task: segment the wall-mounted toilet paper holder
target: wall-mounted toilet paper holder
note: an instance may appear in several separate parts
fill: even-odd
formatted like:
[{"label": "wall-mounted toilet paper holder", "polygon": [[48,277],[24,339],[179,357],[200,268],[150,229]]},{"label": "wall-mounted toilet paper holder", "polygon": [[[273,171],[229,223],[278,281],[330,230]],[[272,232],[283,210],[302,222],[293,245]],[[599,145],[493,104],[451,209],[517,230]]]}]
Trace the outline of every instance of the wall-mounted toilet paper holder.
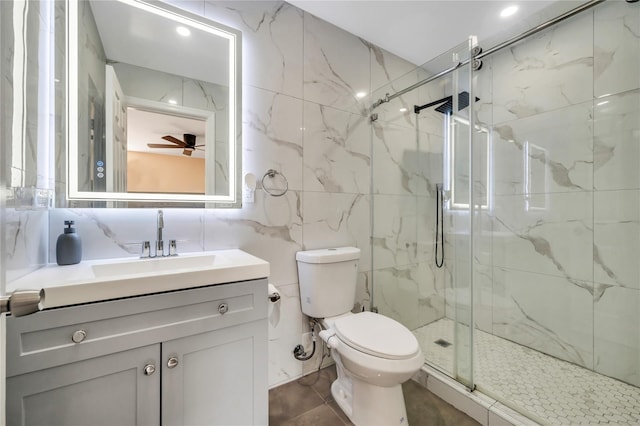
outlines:
[{"label": "wall-mounted toilet paper holder", "polygon": [[278,290],[277,289],[273,284],[269,283],[268,286],[268,298],[270,302],[274,303],[280,300],[281,297]]}]

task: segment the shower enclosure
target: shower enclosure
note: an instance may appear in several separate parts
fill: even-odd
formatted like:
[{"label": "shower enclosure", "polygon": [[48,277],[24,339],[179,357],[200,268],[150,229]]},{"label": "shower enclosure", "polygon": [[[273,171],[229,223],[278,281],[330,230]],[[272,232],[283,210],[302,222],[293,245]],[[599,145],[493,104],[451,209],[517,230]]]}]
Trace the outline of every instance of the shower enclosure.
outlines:
[{"label": "shower enclosure", "polygon": [[412,329],[420,342],[427,364],[543,424],[640,424],[640,131],[640,3],[608,1],[587,7],[556,24],[502,48],[475,56],[473,38],[372,93],[372,128],[373,306]]}]

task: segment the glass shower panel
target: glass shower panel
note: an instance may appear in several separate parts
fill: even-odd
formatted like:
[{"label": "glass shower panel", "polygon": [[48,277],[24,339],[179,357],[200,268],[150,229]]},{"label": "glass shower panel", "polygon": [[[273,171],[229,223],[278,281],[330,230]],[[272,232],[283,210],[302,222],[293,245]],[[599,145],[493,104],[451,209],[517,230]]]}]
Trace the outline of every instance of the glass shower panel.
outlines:
[{"label": "glass shower panel", "polygon": [[[459,225],[470,220],[468,194],[469,169],[468,164],[469,136],[469,97],[471,93],[469,64],[379,105],[372,110],[372,200],[373,305],[381,313],[399,321],[412,330],[419,340],[426,362],[471,386],[471,331],[468,325],[471,312],[470,283],[468,279],[470,248],[469,226]],[[372,100],[382,99],[468,59],[471,43],[466,42],[372,93]],[[459,189],[458,197],[467,199],[454,209],[450,199],[451,185],[455,181]],[[451,232],[456,226],[461,226],[462,232]]]},{"label": "glass shower panel", "polygon": [[445,234],[445,239],[451,241],[452,254],[444,259],[451,278],[445,291],[446,317],[453,321],[454,333],[453,373],[455,378],[469,387],[473,387],[473,329],[470,325],[473,317],[472,268],[473,225],[471,220],[473,216],[473,188],[469,183],[474,170],[470,161],[472,157],[471,130],[470,124],[473,120],[472,110],[469,106],[474,98],[471,76],[472,71],[469,64],[471,45],[471,40],[457,48],[452,55],[452,60],[467,63],[452,73],[452,108],[446,116],[448,129],[445,144],[446,159],[448,172],[445,176],[444,189],[449,199],[448,207],[449,227]]}]

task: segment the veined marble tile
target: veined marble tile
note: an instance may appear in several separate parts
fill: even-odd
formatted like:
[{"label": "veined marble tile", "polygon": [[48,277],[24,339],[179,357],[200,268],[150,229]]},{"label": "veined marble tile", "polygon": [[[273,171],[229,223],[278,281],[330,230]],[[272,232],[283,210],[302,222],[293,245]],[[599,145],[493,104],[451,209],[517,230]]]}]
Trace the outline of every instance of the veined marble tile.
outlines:
[{"label": "veined marble tile", "polygon": [[[303,317],[300,306],[299,287],[297,283],[284,285],[274,282],[281,297],[279,301],[268,305],[268,318],[269,328],[268,332],[269,348],[268,358],[269,362],[269,387],[273,387],[299,377],[302,373],[302,363],[293,357],[293,348],[299,344],[304,344],[301,339],[303,331],[302,323]],[[308,346],[307,350],[312,349]]]},{"label": "veined marble tile", "polygon": [[493,169],[494,189],[495,195],[516,194],[538,194],[542,193],[592,190],[593,179],[592,102],[585,103],[501,124],[494,128],[491,150]]},{"label": "veined marble tile", "polygon": [[[473,271],[471,271],[467,256],[454,259],[450,257],[445,260],[444,273],[445,280],[444,297],[446,317],[468,326],[470,320],[472,295],[469,280],[470,274],[473,273],[473,279],[474,297],[477,297],[474,301],[476,327],[489,330],[492,324],[488,321],[492,316],[492,293],[493,279],[491,266],[481,265],[476,262],[473,263]],[[478,297],[483,296],[481,301]]]},{"label": "veined marble tile", "polygon": [[592,332],[593,314],[593,298],[591,292],[591,284],[585,282],[582,287],[559,277],[495,267],[493,272],[494,282],[493,332],[497,335],[523,345],[588,368],[593,368],[593,336]]},{"label": "veined marble tile", "polygon": [[371,269],[370,223],[370,195],[359,194],[305,192],[303,199],[303,215],[304,221],[303,230],[305,250],[310,250],[323,248],[347,246],[359,247],[360,251],[359,271],[367,271]]},{"label": "veined marble tile", "polygon": [[475,327],[488,333],[493,333],[494,298],[493,289],[493,267],[484,265],[476,265],[474,271],[475,275],[474,280],[474,301]]},{"label": "veined marble tile", "polygon": [[592,212],[593,194],[589,192],[548,194],[545,208],[527,209],[526,196],[506,196],[496,197],[494,210],[493,257],[493,264],[500,267],[547,274],[566,279],[580,287],[584,286],[583,281],[591,281],[593,277],[592,267],[593,261],[593,219]]},{"label": "veined marble tile", "polygon": [[419,303],[420,275],[416,264],[373,270],[373,284],[374,304],[378,309],[380,313],[396,320],[412,330],[420,326]]},{"label": "veined marble tile", "polygon": [[373,194],[373,201],[374,210],[373,219],[373,264],[375,269],[386,268],[411,264],[417,262],[417,253],[419,221],[416,196]]},{"label": "veined marble tile", "polygon": [[595,288],[601,290],[595,293],[596,301],[609,286],[620,286],[640,290],[640,263],[638,257],[640,250],[640,190],[629,190],[625,191],[594,191],[594,255],[593,259],[594,281],[602,285]]},{"label": "veined marble tile", "polygon": [[243,42],[243,84],[260,88],[301,98],[303,93],[303,12],[289,3],[282,1],[212,1],[206,0],[205,5],[205,15],[209,18],[241,31]]},{"label": "veined marble tile", "polygon": [[302,132],[303,124],[302,101],[293,97],[251,87],[245,86],[243,124],[243,169],[244,173],[253,173],[256,177],[260,181],[268,169],[275,169],[286,177],[290,190],[301,190],[303,173],[302,167],[303,157]]},{"label": "veined marble tile", "polygon": [[594,305],[594,369],[598,372],[640,387],[640,358],[638,354],[640,350],[640,332],[638,326],[640,322],[640,290],[618,287],[612,287],[607,289],[603,295]]},{"label": "veined marble tile", "polygon": [[267,195],[261,190],[255,190],[255,203],[244,203],[242,210],[228,209],[206,210],[204,214],[205,228],[204,234],[205,242],[205,250],[238,248],[267,261],[270,263],[270,280],[274,283],[292,283],[298,281],[295,253],[303,249],[302,242],[302,194],[296,191],[288,191],[286,195],[279,197],[274,197]]},{"label": "veined marble tile", "polygon": [[416,274],[418,285],[418,327],[432,322],[443,317],[445,312],[445,292],[443,283],[444,271],[435,267],[435,263],[431,262],[422,262],[417,265],[417,270]]},{"label": "veined marble tile", "polygon": [[593,95],[593,47],[592,43],[593,31],[593,14],[583,14],[552,28],[535,35],[524,41],[494,55],[492,61],[494,81],[493,90],[493,123],[500,123],[505,121],[534,115],[590,100]]},{"label": "veined marble tile", "polygon": [[310,102],[304,102],[304,191],[316,191],[358,193],[368,194],[370,190],[370,169],[371,165],[370,140],[370,128],[367,118],[359,114],[355,114]]},{"label": "veined marble tile", "polygon": [[372,193],[377,194],[387,194],[404,195],[424,193],[427,184],[421,171],[419,165],[418,145],[415,130],[408,128],[389,124],[381,125],[373,122],[372,145],[372,182],[373,186]]},{"label": "veined marble tile", "polygon": [[638,167],[640,160],[640,90],[635,90],[602,98],[595,101],[594,112],[594,190],[629,189],[640,189],[640,171]]},{"label": "veined marble tile", "polygon": [[640,8],[635,4],[618,1],[598,5],[594,10],[594,96],[599,97],[634,89],[640,88]]},{"label": "veined marble tile", "polygon": [[48,253],[46,249],[47,245],[49,224],[48,219],[48,210],[20,211],[2,206],[4,218],[3,223],[5,227],[4,236],[5,240],[3,246],[6,251],[3,255],[4,259],[3,263],[6,274],[4,278],[6,283],[10,283],[23,276],[41,267],[45,266],[48,262]]},{"label": "veined marble tile", "polygon": [[[50,221],[49,238],[49,258],[55,263],[55,248],[58,235],[63,232],[65,220],[73,220],[82,242],[82,259],[85,260],[140,256],[142,241],[150,241],[152,248],[157,235],[157,209],[51,209],[49,216]],[[176,238],[178,253],[198,252],[203,250],[203,221],[201,209],[172,209],[163,209],[164,222],[163,237],[166,247],[169,240]]]},{"label": "veined marble tile", "polygon": [[[313,102],[356,113],[364,113],[369,107],[371,102],[368,97],[370,88],[370,44],[361,39],[310,14],[305,12],[304,17],[304,99]],[[356,95],[360,92],[366,94],[362,99]]]},{"label": "veined marble tile", "polygon": [[371,48],[371,88],[375,90],[381,87],[389,85],[388,88],[397,91],[409,86],[398,85],[398,83],[405,84],[402,77],[416,70],[417,65],[399,57],[378,46],[372,45]]}]

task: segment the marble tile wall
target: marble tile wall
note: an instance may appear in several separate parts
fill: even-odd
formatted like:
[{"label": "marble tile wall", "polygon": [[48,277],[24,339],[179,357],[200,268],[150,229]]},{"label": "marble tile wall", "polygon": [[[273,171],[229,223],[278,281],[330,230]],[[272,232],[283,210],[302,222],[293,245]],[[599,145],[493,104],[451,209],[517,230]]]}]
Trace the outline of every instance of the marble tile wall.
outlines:
[{"label": "marble tile wall", "polygon": [[640,178],[637,165],[640,158],[640,7],[624,2],[607,2],[493,56],[484,61],[487,68],[478,74],[480,104],[477,108],[480,119],[492,126],[493,208],[489,213],[491,224],[492,280],[478,288],[477,294],[485,301],[479,309],[484,330],[490,329],[494,334],[635,385],[640,385],[639,339],[640,277],[637,255],[640,250]]},{"label": "marble tile wall", "polygon": [[[445,313],[445,282],[451,278],[446,270],[437,268],[434,261],[435,215],[436,199],[435,184],[443,182],[444,142],[444,116],[431,108],[423,110],[418,116],[414,112],[414,105],[421,105],[446,96],[450,83],[449,79],[443,79],[423,86],[376,108],[377,120],[372,123],[372,199],[373,217],[372,240],[373,266],[373,290],[374,304],[380,312],[399,321],[409,328],[414,329],[443,317]],[[384,98],[386,93],[393,93],[431,75],[424,68],[404,69],[404,75],[390,84],[385,84],[374,92],[373,100]]]}]

